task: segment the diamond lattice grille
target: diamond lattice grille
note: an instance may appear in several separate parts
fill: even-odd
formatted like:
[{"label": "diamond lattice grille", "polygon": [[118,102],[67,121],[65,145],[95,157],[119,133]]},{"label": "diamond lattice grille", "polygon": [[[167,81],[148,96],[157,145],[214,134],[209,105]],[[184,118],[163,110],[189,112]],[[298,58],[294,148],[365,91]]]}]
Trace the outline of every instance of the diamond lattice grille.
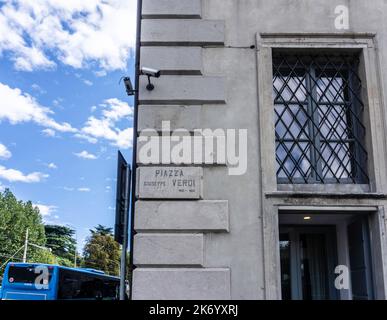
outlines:
[{"label": "diamond lattice grille", "polygon": [[358,74],[358,58],[351,55],[303,55],[275,54],[273,60],[273,76],[276,140],[277,177],[279,183],[368,183],[368,177],[366,171],[367,152],[364,147],[365,129],[362,120],[364,105],[360,96],[361,88],[361,80]]}]

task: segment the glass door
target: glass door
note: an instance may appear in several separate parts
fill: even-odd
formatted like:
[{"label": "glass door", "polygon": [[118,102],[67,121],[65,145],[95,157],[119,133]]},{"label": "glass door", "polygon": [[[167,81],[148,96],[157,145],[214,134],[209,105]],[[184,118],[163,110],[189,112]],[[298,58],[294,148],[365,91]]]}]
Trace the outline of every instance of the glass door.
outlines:
[{"label": "glass door", "polygon": [[282,299],[286,300],[290,299],[297,300],[328,300],[337,298],[337,293],[334,287],[334,271],[337,259],[335,227],[282,227],[280,230],[280,247],[281,271]]}]

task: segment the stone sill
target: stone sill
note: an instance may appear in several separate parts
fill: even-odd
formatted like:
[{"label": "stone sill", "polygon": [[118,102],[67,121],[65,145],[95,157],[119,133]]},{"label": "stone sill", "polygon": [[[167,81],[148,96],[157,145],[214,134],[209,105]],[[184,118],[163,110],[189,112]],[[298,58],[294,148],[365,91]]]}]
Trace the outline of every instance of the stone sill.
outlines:
[{"label": "stone sill", "polygon": [[383,193],[373,193],[367,192],[363,193],[353,192],[355,193],[347,192],[349,193],[341,192],[334,192],[336,193],[330,192],[302,192],[280,191],[276,191],[272,192],[266,192],[265,195],[266,198],[324,198],[347,199],[387,199],[387,194]]}]

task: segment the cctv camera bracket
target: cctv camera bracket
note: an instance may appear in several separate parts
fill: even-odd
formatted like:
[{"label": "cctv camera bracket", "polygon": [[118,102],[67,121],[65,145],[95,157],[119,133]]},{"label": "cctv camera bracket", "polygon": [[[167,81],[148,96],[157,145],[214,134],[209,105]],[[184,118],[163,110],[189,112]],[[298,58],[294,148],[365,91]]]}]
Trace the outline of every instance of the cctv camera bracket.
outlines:
[{"label": "cctv camera bracket", "polygon": [[126,90],[128,96],[132,96],[136,94],[138,91],[139,90]]},{"label": "cctv camera bracket", "polygon": [[147,79],[148,77],[148,83],[146,87],[147,90],[150,91],[154,90],[155,87],[154,86],[151,82],[151,81],[150,77],[151,78],[148,74]]},{"label": "cctv camera bracket", "polygon": [[[138,89],[136,89],[132,88],[132,83],[131,85],[130,77],[121,77],[121,78],[119,82],[120,84],[122,80],[124,80],[126,89],[126,92],[128,96],[132,96],[138,93]],[[147,76],[148,82],[147,86],[146,84],[146,89],[149,91],[153,91],[155,88],[156,87],[152,84],[151,79],[152,76],[157,78],[160,76],[160,72],[159,71],[154,74],[156,75],[150,75],[145,73],[141,71],[141,73],[139,74]],[[128,82],[130,83],[125,83]]]}]

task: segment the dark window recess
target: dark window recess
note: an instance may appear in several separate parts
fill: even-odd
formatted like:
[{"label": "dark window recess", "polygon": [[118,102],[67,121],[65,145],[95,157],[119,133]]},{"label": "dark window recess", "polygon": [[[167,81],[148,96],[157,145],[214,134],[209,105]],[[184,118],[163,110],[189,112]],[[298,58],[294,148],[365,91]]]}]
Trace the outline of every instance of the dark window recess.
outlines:
[{"label": "dark window recess", "polygon": [[366,131],[362,121],[364,106],[361,97],[361,80],[358,74],[359,58],[353,55],[314,55],[273,53],[273,80],[275,115],[277,178],[279,183],[348,183],[369,183],[366,167],[367,161],[367,154],[364,144]]}]

